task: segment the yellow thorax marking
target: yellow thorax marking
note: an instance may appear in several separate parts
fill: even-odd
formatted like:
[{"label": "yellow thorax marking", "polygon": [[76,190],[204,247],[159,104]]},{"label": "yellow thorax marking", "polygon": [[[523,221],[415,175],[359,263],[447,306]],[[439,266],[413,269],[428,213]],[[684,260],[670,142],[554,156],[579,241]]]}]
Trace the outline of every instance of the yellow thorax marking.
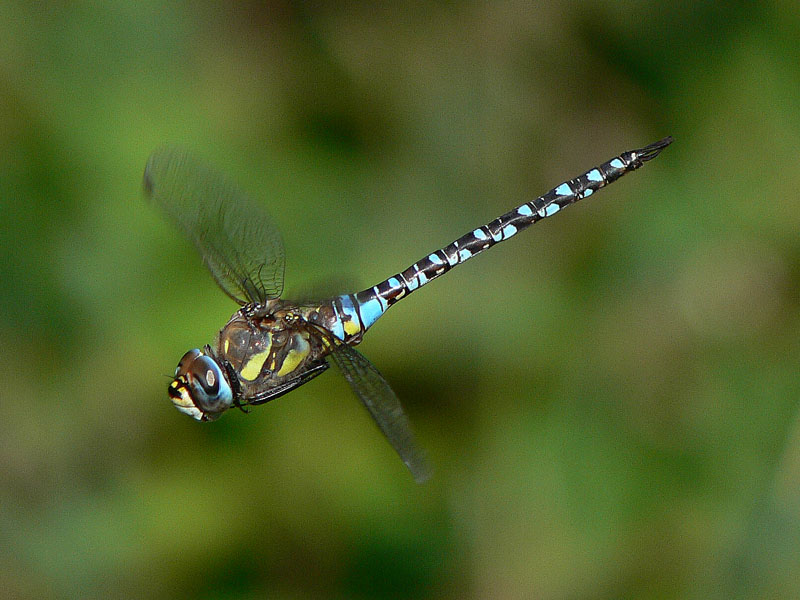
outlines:
[{"label": "yellow thorax marking", "polygon": [[270,353],[270,349],[253,355],[240,372],[240,376],[244,379],[251,381],[255,380],[261,372],[264,363],[267,359]]},{"label": "yellow thorax marking", "polygon": [[[252,355],[248,361],[243,367],[240,372],[241,377],[249,381],[255,380],[261,372],[264,364],[270,354],[272,346],[272,336],[271,332],[266,332],[264,338],[264,342],[262,347],[262,351]],[[229,340],[226,339],[225,344],[227,348]]]},{"label": "yellow thorax marking", "polygon": [[295,347],[289,350],[280,369],[275,375],[283,376],[294,371],[305,358],[309,355],[311,348],[306,339],[299,335],[294,335]]}]

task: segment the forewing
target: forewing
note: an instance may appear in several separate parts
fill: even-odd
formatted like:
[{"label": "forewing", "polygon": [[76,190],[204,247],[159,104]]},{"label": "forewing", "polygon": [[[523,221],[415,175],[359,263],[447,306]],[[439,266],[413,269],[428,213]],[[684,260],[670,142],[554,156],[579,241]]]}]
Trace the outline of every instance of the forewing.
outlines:
[{"label": "forewing", "polygon": [[148,160],[144,176],[144,185],[147,195],[164,210],[170,219],[194,244],[214,278],[223,290],[241,305],[250,302],[262,303],[268,299],[279,297],[282,292],[285,260],[282,239],[263,206],[253,202],[225,176],[187,151],[177,148],[164,148],[153,153]]},{"label": "forewing", "polygon": [[370,413],[378,426],[410,471],[418,483],[424,482],[431,476],[431,469],[424,454],[416,445],[409,421],[403,410],[399,400],[387,382],[374,366],[361,354],[350,346],[335,338],[335,350],[329,355],[341,371],[355,393]]}]

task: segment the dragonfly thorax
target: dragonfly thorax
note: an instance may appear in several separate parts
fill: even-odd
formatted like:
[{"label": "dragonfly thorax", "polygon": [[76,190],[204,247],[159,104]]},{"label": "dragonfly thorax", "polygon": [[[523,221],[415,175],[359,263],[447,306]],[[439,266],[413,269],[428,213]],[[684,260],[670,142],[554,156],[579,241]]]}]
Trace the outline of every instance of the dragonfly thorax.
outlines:
[{"label": "dragonfly thorax", "polygon": [[264,305],[247,305],[235,313],[219,334],[216,344],[218,360],[231,366],[229,371],[237,380],[233,387],[238,388],[240,402],[244,404],[283,393],[283,388],[294,381],[300,379],[292,388],[308,380],[305,374],[324,365],[323,370],[328,366],[323,359],[328,351],[311,332],[311,326],[298,309],[284,305],[279,301],[271,301]]}]

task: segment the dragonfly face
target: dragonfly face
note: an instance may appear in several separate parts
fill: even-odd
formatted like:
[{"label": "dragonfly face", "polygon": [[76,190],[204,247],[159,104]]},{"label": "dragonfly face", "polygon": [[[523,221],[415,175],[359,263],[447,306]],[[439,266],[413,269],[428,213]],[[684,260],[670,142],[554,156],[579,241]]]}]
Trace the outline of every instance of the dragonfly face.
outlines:
[{"label": "dragonfly face", "polygon": [[219,287],[241,306],[218,335],[216,348],[192,349],[183,356],[168,392],[177,409],[201,421],[214,421],[231,406],[244,407],[269,401],[309,381],[328,368],[328,359],[335,364],[417,481],[424,481],[431,473],[424,455],[417,447],[399,400],[375,367],[355,349],[367,329],[394,303],[461,263],[535,223],[588,196],[656,157],[673,139],[667,138],[641,149],[625,152],[466,234],[369,289],[308,304],[295,304],[279,299],[283,290],[284,254],[281,236],[262,207],[253,203],[223,175],[185,151],[167,148],[150,155],[144,175],[144,190],[195,246]]},{"label": "dragonfly face", "polygon": [[211,421],[215,420],[232,405],[234,398],[232,389],[225,373],[215,359],[198,349],[194,349],[187,352],[183,357],[176,368],[175,377],[168,387],[168,393],[173,403],[178,410],[200,421]]}]

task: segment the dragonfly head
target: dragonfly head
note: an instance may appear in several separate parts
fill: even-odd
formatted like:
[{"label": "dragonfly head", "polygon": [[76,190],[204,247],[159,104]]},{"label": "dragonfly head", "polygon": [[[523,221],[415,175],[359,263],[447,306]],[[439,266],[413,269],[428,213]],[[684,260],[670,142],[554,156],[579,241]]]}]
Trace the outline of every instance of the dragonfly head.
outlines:
[{"label": "dragonfly head", "polygon": [[233,404],[233,392],[223,370],[214,358],[195,348],[187,352],[180,361],[176,369],[175,376],[168,388],[168,393],[173,403],[178,410],[198,420],[205,421],[215,420]]}]

